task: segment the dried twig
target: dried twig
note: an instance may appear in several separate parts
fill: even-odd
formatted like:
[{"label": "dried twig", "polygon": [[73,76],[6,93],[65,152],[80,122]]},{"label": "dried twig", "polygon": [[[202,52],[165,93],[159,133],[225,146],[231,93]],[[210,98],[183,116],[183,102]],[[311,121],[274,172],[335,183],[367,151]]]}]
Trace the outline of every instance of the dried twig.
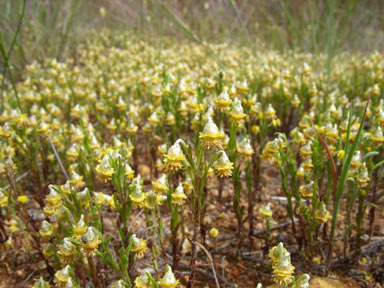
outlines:
[{"label": "dried twig", "polygon": [[60,168],[62,171],[62,172],[66,178],[67,182],[69,179],[69,177],[63,165],[59,155],[50,137],[49,136],[47,137],[54,153],[57,160],[59,164]]},{"label": "dried twig", "polygon": [[217,277],[214,265],[213,259],[211,255],[207,249],[201,244],[199,242],[195,242],[195,244],[201,248],[204,251],[208,258],[210,263],[213,274],[216,284],[217,287],[220,288],[220,286]]}]

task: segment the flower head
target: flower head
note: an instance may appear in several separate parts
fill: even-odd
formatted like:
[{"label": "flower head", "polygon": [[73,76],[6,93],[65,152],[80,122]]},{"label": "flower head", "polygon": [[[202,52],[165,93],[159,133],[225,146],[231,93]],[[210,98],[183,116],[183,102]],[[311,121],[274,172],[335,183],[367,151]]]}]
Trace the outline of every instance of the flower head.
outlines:
[{"label": "flower head", "polygon": [[138,175],[133,181],[131,185],[130,186],[132,190],[131,194],[129,196],[134,205],[139,206],[141,206],[142,205],[144,200],[145,200],[145,195],[143,191],[143,186],[142,179],[140,175]]},{"label": "flower head", "polygon": [[36,279],[34,285],[33,284],[32,288],[51,288],[51,286],[48,282],[43,279],[43,277],[38,278],[40,279]]},{"label": "flower head", "polygon": [[232,102],[232,101],[229,96],[227,89],[224,89],[215,100],[216,108],[218,110],[224,112],[222,111],[227,111],[229,110],[229,106]]},{"label": "flower head", "polygon": [[67,265],[62,269],[56,272],[55,275],[55,282],[60,286],[64,286],[67,282],[70,277],[71,269],[69,265]]},{"label": "flower head", "polygon": [[162,193],[168,191],[168,179],[167,175],[163,174],[160,178],[153,182],[152,183],[152,184],[154,188],[154,192],[161,194]]},{"label": "flower head", "polygon": [[95,169],[96,169],[98,179],[102,182],[106,182],[111,179],[113,174],[114,174],[114,168],[111,166],[110,161],[110,155],[108,154],[106,154],[103,158],[100,164],[97,165]]},{"label": "flower head", "polygon": [[216,173],[218,177],[228,177],[232,175],[233,164],[229,159],[227,155],[224,151],[220,151],[220,156],[215,165],[214,165]]},{"label": "flower head", "polygon": [[142,257],[147,250],[147,245],[145,240],[141,238],[137,238],[135,234],[134,233],[131,237],[132,241],[132,246],[131,250],[136,253],[137,256]]},{"label": "flower head", "polygon": [[98,247],[101,242],[101,240],[99,238],[98,232],[95,227],[90,226],[89,228],[88,226],[87,232],[80,237],[83,250],[87,255],[92,255],[96,252]]},{"label": "flower head", "polygon": [[62,259],[64,263],[72,262],[74,260],[76,253],[76,245],[68,238],[64,238],[63,243],[60,247],[58,253],[59,254],[61,255],[61,259]]},{"label": "flower head", "polygon": [[244,123],[244,118],[246,117],[246,113],[245,115],[243,108],[239,99],[237,98],[235,98],[233,105],[232,110],[230,114],[230,121],[235,124],[238,125],[240,125]]},{"label": "flower head", "polygon": [[161,279],[159,281],[160,286],[164,288],[174,288],[178,286],[179,282],[175,277],[170,266],[166,265],[165,272],[165,273]]},{"label": "flower head", "polygon": [[164,155],[164,169],[166,173],[173,173],[182,169],[183,165],[183,161],[185,160],[185,157],[181,149],[180,145],[181,139],[178,139],[168,150],[167,154]]},{"label": "flower head", "polygon": [[270,203],[266,203],[268,204],[263,208],[260,208],[259,211],[261,215],[262,218],[267,219],[271,218],[272,216],[272,211],[270,207]]},{"label": "flower head", "polygon": [[331,217],[331,216],[328,210],[327,210],[324,202],[321,202],[318,208],[315,212],[315,218],[319,223],[323,224],[327,222]]},{"label": "flower head", "polygon": [[177,205],[183,205],[185,200],[187,197],[184,191],[182,184],[180,183],[175,190],[175,191],[172,195],[172,204]]},{"label": "flower head", "polygon": [[244,137],[238,144],[237,142],[236,148],[237,152],[245,158],[250,158],[254,153],[254,151],[251,145],[250,140],[248,137]]},{"label": "flower head", "polygon": [[218,129],[217,125],[213,122],[212,118],[209,117],[207,122],[203,130],[203,132],[201,132],[199,137],[202,141],[202,146],[208,149],[216,148],[223,149],[223,141],[225,137],[224,133],[223,133]]},{"label": "flower head", "polygon": [[54,232],[54,228],[52,224],[45,220],[42,223],[41,227],[39,231],[39,234],[43,237],[50,237],[52,236]]}]

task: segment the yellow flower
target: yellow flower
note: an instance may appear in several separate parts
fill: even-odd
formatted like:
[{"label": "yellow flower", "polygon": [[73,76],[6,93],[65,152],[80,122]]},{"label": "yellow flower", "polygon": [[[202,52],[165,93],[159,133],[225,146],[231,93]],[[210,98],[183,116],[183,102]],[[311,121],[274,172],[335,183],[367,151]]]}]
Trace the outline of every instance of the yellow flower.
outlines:
[{"label": "yellow flower", "polygon": [[132,191],[130,195],[129,196],[133,204],[137,206],[142,206],[143,202],[145,199],[145,194],[143,193],[142,180],[140,175],[138,175],[133,181],[131,185],[130,186],[132,189]]},{"label": "yellow flower", "polygon": [[[113,282],[111,286],[111,288],[126,288],[128,287],[123,280],[119,280],[114,282]],[[137,286],[135,287],[139,288],[141,287]],[[145,288],[147,287],[142,287]],[[150,286],[149,288],[151,288]],[[135,283],[136,285],[136,282]]]},{"label": "yellow flower", "polygon": [[375,134],[371,135],[371,139],[374,145],[379,146],[384,142],[384,137],[383,132],[380,126],[376,129]]},{"label": "yellow flower", "polygon": [[49,204],[47,205],[43,208],[43,210],[45,215],[48,216],[48,217],[53,215],[57,208],[57,207],[52,206]]},{"label": "yellow flower", "polygon": [[81,188],[83,187],[85,183],[83,181],[84,176],[81,176],[74,171],[72,171],[71,176],[70,184],[72,184],[75,188],[79,189],[77,188]]},{"label": "yellow flower", "polygon": [[55,275],[55,282],[60,286],[64,286],[67,282],[70,277],[70,268],[69,264],[62,269],[56,272]]},{"label": "yellow flower", "polygon": [[304,274],[300,276],[299,279],[297,279],[295,283],[292,287],[293,288],[309,288],[310,286],[309,282],[310,278],[311,277],[307,274]]},{"label": "yellow flower", "polygon": [[313,195],[314,183],[312,180],[310,183],[301,185],[299,188],[299,191],[302,197],[305,198],[311,198]]},{"label": "yellow flower", "polygon": [[6,193],[6,191],[2,188],[0,188],[0,207],[6,207],[8,204],[9,197],[8,196]]},{"label": "yellow flower", "polygon": [[243,108],[239,99],[237,98],[235,98],[233,105],[232,110],[230,113],[230,120],[233,124],[240,125],[243,123],[244,123],[244,119],[246,115],[243,110]]},{"label": "yellow flower", "polygon": [[63,240],[63,244],[61,245],[60,246],[58,253],[59,254],[61,255],[61,259],[64,263],[68,263],[73,261],[75,257],[76,253],[76,245],[68,238],[64,238]]},{"label": "yellow flower", "polygon": [[88,229],[88,227],[84,221],[84,215],[81,215],[81,216],[78,222],[73,226],[74,230],[74,235],[77,239],[78,238],[85,233]]},{"label": "yellow flower", "polygon": [[50,192],[46,197],[46,201],[50,204],[49,205],[53,207],[57,207],[61,205],[62,201],[62,197],[61,197],[60,193],[58,193],[55,186],[51,185],[49,186]]},{"label": "yellow flower", "polygon": [[28,197],[25,195],[20,195],[22,196],[18,196],[17,201],[21,203],[21,204],[25,204],[28,200]]},{"label": "yellow flower", "polygon": [[154,192],[160,194],[168,191],[168,179],[166,175],[164,173],[160,178],[153,182],[152,183],[152,184],[154,188]]},{"label": "yellow flower", "polygon": [[44,256],[48,258],[54,255],[56,251],[56,250],[55,246],[51,243],[47,243],[47,245],[46,243],[43,249],[43,252]]},{"label": "yellow flower", "polygon": [[300,104],[300,100],[297,94],[296,93],[291,101],[292,106],[294,107],[298,107]]},{"label": "yellow flower", "polygon": [[166,265],[165,272],[165,273],[161,279],[159,281],[160,286],[163,288],[174,288],[178,286],[179,284],[179,282],[175,277],[170,266]]},{"label": "yellow flower", "polygon": [[68,195],[71,194],[71,186],[69,181],[70,180],[66,181],[66,183],[60,186],[60,188],[64,193]]},{"label": "yellow flower", "polygon": [[135,288],[153,288],[152,283],[150,279],[146,273],[144,273],[135,279]]},{"label": "yellow flower", "polygon": [[48,136],[50,133],[50,126],[46,123],[43,121],[42,121],[39,126],[37,130],[38,130],[39,133],[43,136]]},{"label": "yellow flower", "polygon": [[272,211],[270,207],[270,203],[266,203],[268,204],[263,208],[260,208],[259,211],[261,215],[262,218],[267,219],[271,218],[272,216]]},{"label": "yellow flower", "polygon": [[370,179],[369,176],[368,171],[364,164],[360,169],[360,171],[356,177],[356,179],[361,188],[367,186],[368,183]]},{"label": "yellow flower", "polygon": [[199,136],[202,141],[202,146],[208,149],[219,148],[219,149],[223,149],[223,141],[225,137],[224,133],[221,132],[211,118],[209,117],[207,122],[202,133],[201,131]]},{"label": "yellow flower", "polygon": [[80,237],[83,250],[87,255],[92,255],[96,252],[98,247],[101,242],[101,240],[99,238],[97,230],[94,227],[90,226],[89,228],[88,226],[87,232]]},{"label": "yellow flower", "polygon": [[184,190],[182,184],[179,184],[175,191],[172,195],[172,204],[177,205],[183,205],[185,200],[187,197],[184,192]]},{"label": "yellow flower", "polygon": [[51,285],[43,279],[43,277],[38,278],[40,279],[35,279],[35,282],[33,286],[31,287],[34,288],[51,288]]},{"label": "yellow flower", "polygon": [[39,231],[39,234],[43,237],[50,237],[52,236],[54,232],[54,228],[52,224],[45,220],[42,223],[41,227]]},{"label": "yellow flower", "polygon": [[300,148],[300,154],[304,159],[308,158],[313,154],[312,147],[312,142],[310,141],[308,141],[304,146]]},{"label": "yellow flower", "polygon": [[274,108],[273,108],[271,104],[270,103],[265,112],[266,113],[264,113],[267,119],[274,119],[276,114],[276,112]]},{"label": "yellow flower", "polygon": [[102,182],[106,182],[111,179],[113,174],[114,174],[114,169],[115,168],[111,167],[110,161],[110,157],[109,154],[108,154],[104,156],[100,164],[97,165],[95,169],[96,170],[98,179]]},{"label": "yellow flower", "polygon": [[220,151],[221,154],[214,167],[215,167],[215,170],[218,177],[228,177],[232,175],[233,164],[229,159],[225,152],[224,151]]},{"label": "yellow flower", "polygon": [[308,158],[304,160],[301,165],[305,171],[311,171],[314,166],[313,167],[312,159],[310,158]]},{"label": "yellow flower", "polygon": [[209,234],[212,238],[216,239],[217,238],[219,234],[219,230],[216,228],[211,228],[209,232]]},{"label": "yellow flower", "polygon": [[337,153],[337,158],[341,160],[343,160],[345,155],[345,151],[341,149],[341,151],[340,149]]},{"label": "yellow flower", "polygon": [[78,201],[79,201],[83,208],[89,208],[90,204],[90,193],[88,188],[85,188],[84,190],[77,193],[76,192],[76,197]]},{"label": "yellow flower", "polygon": [[245,137],[238,143],[237,142],[236,148],[237,152],[245,158],[250,158],[254,153],[254,151],[251,145],[249,138]]},{"label": "yellow flower", "polygon": [[132,238],[132,244],[131,251],[135,252],[138,257],[142,257],[147,250],[146,240],[139,238],[137,238],[135,234],[133,234],[131,240]]},{"label": "yellow flower", "polygon": [[216,99],[215,101],[216,107],[216,109],[223,112],[223,111],[227,111],[229,110],[229,106],[232,102],[232,101],[229,96],[227,89],[224,89],[219,95]]},{"label": "yellow flower", "polygon": [[134,175],[134,171],[130,166],[128,163],[125,163],[124,171],[125,171],[124,173],[125,177],[129,180],[133,179]]},{"label": "yellow flower", "polygon": [[181,139],[178,139],[175,143],[175,144],[171,146],[168,150],[167,154],[164,155],[164,168],[165,172],[169,174],[181,170],[183,166],[183,162],[185,159],[185,157],[181,149],[180,145]]},{"label": "yellow flower", "polygon": [[274,277],[273,277],[275,282],[281,285],[285,285],[291,283],[292,279],[292,275],[294,272],[295,267],[291,264],[290,256],[289,252],[285,251],[280,255],[280,257],[279,262],[274,265],[273,266],[273,273]]},{"label": "yellow flower", "polygon": [[283,243],[280,242],[278,245],[273,247],[270,251],[268,256],[269,256],[273,263],[273,264],[277,264],[280,260],[282,254],[288,251],[283,247]]},{"label": "yellow flower", "polygon": [[323,224],[327,222],[331,217],[329,211],[327,211],[326,207],[324,203],[325,202],[321,202],[319,207],[318,208],[315,212],[315,218],[319,223]]}]

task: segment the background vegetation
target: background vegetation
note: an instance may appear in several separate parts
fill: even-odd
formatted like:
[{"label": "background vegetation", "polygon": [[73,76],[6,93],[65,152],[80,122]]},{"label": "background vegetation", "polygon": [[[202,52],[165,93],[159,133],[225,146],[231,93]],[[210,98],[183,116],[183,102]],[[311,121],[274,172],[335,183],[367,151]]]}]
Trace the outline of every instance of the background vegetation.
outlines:
[{"label": "background vegetation", "polygon": [[[191,38],[203,45],[205,40],[221,42],[242,42],[254,48],[271,48],[280,50],[291,49],[315,53],[326,53],[331,57],[338,51],[352,50],[366,52],[384,49],[384,7],[381,0],[232,0],[171,0],[167,1],[151,0],[28,0],[26,4],[21,30],[15,42],[10,62],[18,75],[22,66],[34,60],[41,60],[51,56],[60,59],[73,52],[73,48],[83,39],[84,34],[91,29],[115,28],[135,31],[147,39],[160,42],[163,36],[174,36],[179,39]],[[23,0],[3,0],[0,4],[0,30],[4,46],[8,50],[17,29],[22,12]],[[0,66],[4,66],[4,59],[0,59]]]}]

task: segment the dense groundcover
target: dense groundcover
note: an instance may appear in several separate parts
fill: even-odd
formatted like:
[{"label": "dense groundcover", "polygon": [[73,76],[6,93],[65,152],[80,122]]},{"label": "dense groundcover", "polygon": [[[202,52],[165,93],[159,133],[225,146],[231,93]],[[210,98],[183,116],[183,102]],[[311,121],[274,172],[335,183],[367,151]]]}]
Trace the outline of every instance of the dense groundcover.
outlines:
[{"label": "dense groundcover", "polygon": [[341,54],[330,59],[323,56],[290,52],[258,51],[232,45],[166,41],[160,49],[130,34],[100,32],[92,34],[77,48],[75,57],[58,62],[54,58],[27,66],[22,80],[13,85],[5,79],[6,90],[2,90],[0,140],[1,208],[0,231],[2,275],[7,287],[253,287],[275,283],[276,287],[309,287],[308,281],[318,275],[344,280],[337,284],[352,287],[381,287],[383,268],[383,199],[384,58],[379,52],[367,55]]}]

